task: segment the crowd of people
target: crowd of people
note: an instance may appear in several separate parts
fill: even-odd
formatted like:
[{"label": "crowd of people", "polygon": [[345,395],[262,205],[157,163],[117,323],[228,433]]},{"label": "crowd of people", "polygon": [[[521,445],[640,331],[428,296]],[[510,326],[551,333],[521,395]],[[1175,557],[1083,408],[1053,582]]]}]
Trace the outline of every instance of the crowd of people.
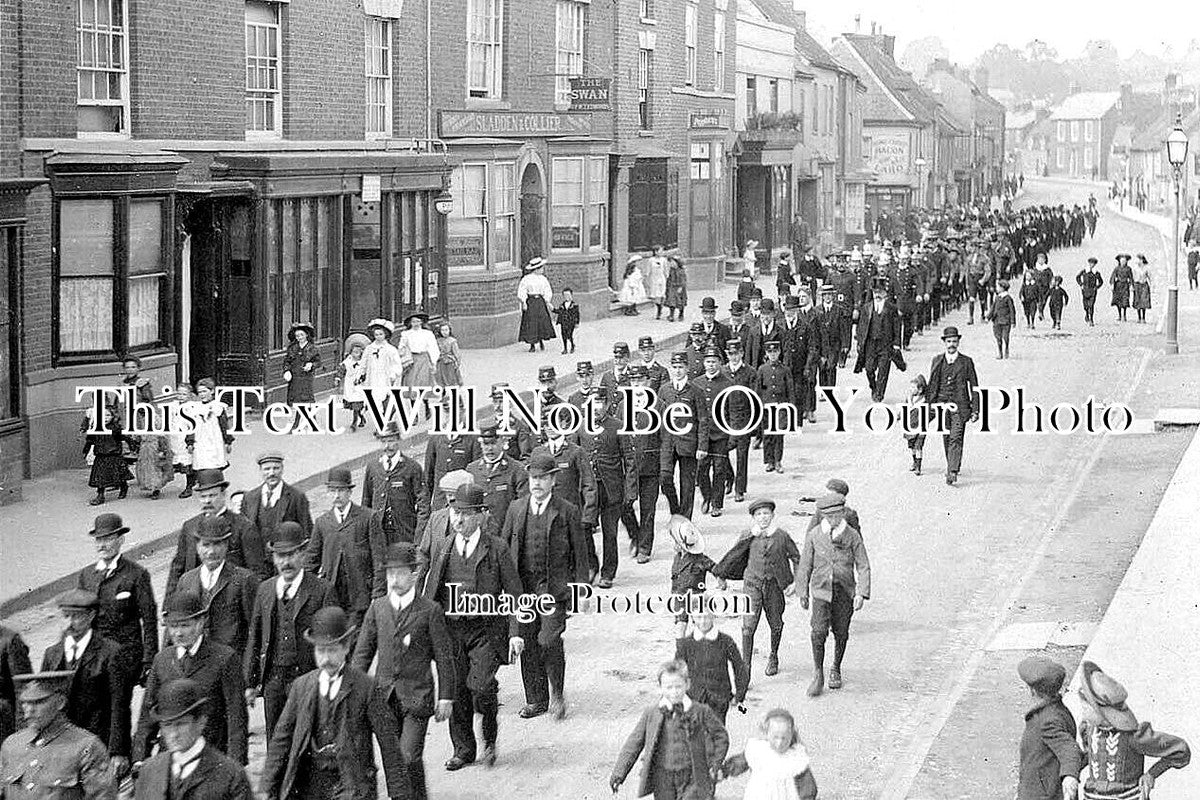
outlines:
[{"label": "crowd of people", "polygon": [[[1079,246],[1096,224],[1090,209],[1058,207],[913,213],[914,230],[822,260],[811,249],[775,269],[776,297],[765,297],[752,272],[746,275],[723,323],[713,298],[703,298],[686,346],[661,363],[652,336],[613,343],[611,367],[577,362],[579,387],[561,398],[554,367],[538,368],[544,418],[539,432],[515,418],[501,383],[490,387],[493,407],[478,434],[431,434],[421,461],[402,452],[402,429],[393,421],[375,432],[381,447],[357,487],[350,470],[334,467],[326,475],[329,508],[314,517],[307,496],[287,483],[281,452],[257,455],[262,482],[235,499],[224,473],[231,443],[212,389],[199,399],[210,426],[182,443],[191,461],[181,465],[170,441],[172,468],[185,471],[199,509],[182,523],[163,597],[155,597],[147,569],[121,552],[130,527],[117,514],[100,514],[89,532],[98,558],[58,600],[66,629],[34,673],[19,635],[0,627],[0,767],[3,800],[111,799],[121,784],[139,800],[248,800],[248,709],[262,702],[267,743],[259,793],[271,800],[374,798],[379,768],[391,799],[427,796],[424,752],[430,721],[447,722],[453,751],[445,770],[495,764],[500,755],[499,675],[502,665],[519,663],[525,703],[515,715],[523,720],[568,718],[566,634],[573,583],[610,589],[617,583],[622,551],[645,565],[664,527],[672,554],[667,582],[673,595],[713,596],[736,581],[750,601],[739,642],[719,629],[711,611],[673,613],[675,656],[658,670],[658,697],[645,711],[617,756],[607,784],[616,792],[641,757],[640,796],[711,799],[718,781],[750,771],[747,800],[816,797],[815,769],[787,709],[768,710],[759,737],[731,756],[725,723],[731,705],[744,711],[750,684],[779,675],[785,603],[792,597],[810,612],[811,698],[842,688],[852,620],[871,596],[871,568],[859,513],[848,505],[849,484],[830,478],[801,536],[782,527],[771,497],[747,498],[755,451],[761,451],[762,472],[784,472],[784,433],[769,428],[733,435],[713,423],[715,398],[733,384],[793,410],[792,428],[816,422],[818,387],[837,386],[840,370],[865,373],[874,401],[885,400],[891,367],[907,370],[903,352],[955,308],[993,324],[999,357],[1007,357],[1016,304],[1007,293],[1011,279],[1033,286],[1030,327],[1048,304],[1056,327],[1066,300],[1060,277],[1047,273],[1049,252]],[[1071,799],[1086,755],[1085,798],[1127,797],[1188,760],[1187,744],[1137,725],[1117,683],[1095,669],[1085,677],[1091,716],[1078,737],[1059,707],[1062,671],[1039,663],[1020,672],[1039,700],[1021,747],[1022,785],[1045,789],[1044,773]],[[365,423],[356,389],[462,383],[446,327],[436,336],[413,314],[397,349],[392,322],[373,319],[366,336],[347,339],[342,389],[356,423]],[[958,482],[967,423],[977,417],[977,371],[952,324],[941,331],[944,350],[905,392],[911,405],[956,402],[943,424],[947,484]],[[625,387],[654,389],[663,408],[680,402],[695,423],[684,432],[619,433]],[[521,284],[521,339],[535,349],[550,337],[551,292],[535,260]],[[311,328],[297,325],[284,374],[294,403],[313,397]],[[723,554],[707,553],[701,518],[722,516],[729,500],[747,509],[740,536]],[[552,608],[531,616],[465,612],[455,599],[467,594],[489,607],[528,593],[553,598]],[[681,313],[686,302],[671,294],[671,268],[655,268],[650,258],[648,298]],[[555,421],[565,405],[592,411],[598,430],[561,431]],[[1110,277],[1115,307],[1139,295],[1138,280],[1118,267]],[[1076,276],[1088,321],[1101,281],[1093,263]],[[97,450],[92,476],[101,494],[114,480],[116,463]],[[725,415],[732,429],[748,428],[751,406],[744,396]],[[756,672],[756,633],[763,615],[770,633],[761,673]],[[913,472],[922,473],[924,435],[909,434]],[[655,520],[661,496],[671,517],[665,526]],[[144,687],[135,724],[131,708],[136,686]],[[124,379],[143,386],[132,358]],[[1022,787],[1021,798],[1061,796]],[[573,301],[555,307],[561,325]],[[1162,759],[1144,771],[1145,755]]]}]

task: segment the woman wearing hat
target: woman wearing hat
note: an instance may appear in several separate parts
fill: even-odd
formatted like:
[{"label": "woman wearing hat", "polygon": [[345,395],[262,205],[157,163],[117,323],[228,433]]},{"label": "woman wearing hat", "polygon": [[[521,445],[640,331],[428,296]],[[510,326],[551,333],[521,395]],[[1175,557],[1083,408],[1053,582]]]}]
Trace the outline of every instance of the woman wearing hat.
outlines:
[{"label": "woman wearing hat", "polygon": [[1110,276],[1110,284],[1112,292],[1111,305],[1117,309],[1119,321],[1126,321],[1126,315],[1130,302],[1130,293],[1133,282],[1133,273],[1129,263],[1131,256],[1127,254],[1120,254],[1116,257],[1117,263]]},{"label": "woman wearing hat", "polygon": [[642,302],[646,301],[648,296],[646,291],[644,277],[639,265],[642,259],[641,254],[630,254],[623,278],[622,287],[618,297],[618,302],[624,306],[624,313],[628,316],[638,315],[637,306]]},{"label": "woman wearing hat", "polygon": [[1151,296],[1150,273],[1148,261],[1144,254],[1137,254],[1138,265],[1133,271],[1132,296],[1132,304],[1137,313],[1139,323],[1146,323],[1146,312],[1151,306]]},{"label": "woman wearing hat", "polygon": [[[403,385],[410,388],[433,387],[437,385],[433,366],[440,360],[439,346],[433,333],[425,327],[429,316],[422,312],[415,312],[408,315],[405,320],[406,328],[401,335],[401,350],[409,353],[412,361],[405,370],[402,380]],[[428,417],[428,401],[424,406]]]},{"label": "woman wearing hat", "polygon": [[522,312],[518,340],[529,344],[529,353],[539,349],[544,350],[544,341],[554,339],[556,335],[549,311],[553,293],[550,283],[543,273],[545,259],[538,257],[531,260],[524,268],[525,273],[517,286],[517,296]]},{"label": "woman wearing hat", "polygon": [[362,385],[364,389],[376,389],[385,390],[400,383],[405,368],[400,352],[390,341],[395,329],[394,323],[386,319],[375,318],[367,326],[367,334],[371,337],[371,341],[366,347],[364,353],[365,366],[364,371],[365,375]]},{"label": "woman wearing hat", "polygon": [[301,403],[311,403],[315,401],[313,380],[321,365],[319,352],[313,341],[315,331],[311,324],[304,322],[295,322],[291,327],[288,333],[289,344],[283,361],[283,379],[288,384],[286,401],[290,404]]}]

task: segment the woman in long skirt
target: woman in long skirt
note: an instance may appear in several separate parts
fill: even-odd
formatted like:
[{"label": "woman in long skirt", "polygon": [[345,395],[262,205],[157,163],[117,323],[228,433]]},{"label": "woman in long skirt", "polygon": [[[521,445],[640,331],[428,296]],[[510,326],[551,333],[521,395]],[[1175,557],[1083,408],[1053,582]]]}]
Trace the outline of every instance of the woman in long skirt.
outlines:
[{"label": "woman in long skirt", "polygon": [[288,384],[286,401],[290,404],[315,402],[314,378],[321,365],[319,353],[313,341],[314,329],[309,323],[297,322],[291,326],[288,335],[289,343],[283,363],[283,379]]},{"label": "woman in long skirt", "polygon": [[544,351],[544,341],[554,339],[556,335],[549,310],[553,292],[549,282],[543,274],[545,259],[539,257],[530,261],[525,268],[525,273],[518,285],[517,294],[522,311],[519,333],[519,341],[529,344],[529,353],[539,348]]},{"label": "woman in long skirt", "polygon": [[174,474],[172,451],[166,436],[155,434],[141,435],[135,471],[137,482],[140,488],[149,492],[151,500],[159,498],[163,487],[173,480]]},{"label": "woman in long skirt", "polygon": [[119,408],[114,402],[105,406],[103,421],[100,427],[101,433],[90,433],[92,418],[86,416],[80,430],[86,434],[82,454],[93,456],[88,485],[98,492],[89,505],[99,505],[105,502],[105,491],[109,488],[118,489],[118,499],[123,499],[127,496],[128,483],[133,477],[129,472],[124,455],[126,438],[122,430]]},{"label": "woman in long skirt", "polygon": [[654,248],[653,257],[648,260],[646,276],[646,292],[650,300],[656,304],[656,319],[660,319],[666,295],[668,263],[663,254],[663,248],[659,246]]},{"label": "woman in long skirt", "polygon": [[1119,254],[1116,258],[1118,262],[1110,277],[1110,284],[1112,292],[1112,298],[1111,305],[1117,308],[1119,321],[1125,321],[1127,310],[1130,304],[1130,293],[1133,281],[1133,274],[1129,264],[1131,256],[1127,254]]},{"label": "woman in long skirt", "polygon": [[436,370],[437,383],[442,387],[462,386],[461,353],[457,339],[453,336],[450,322],[442,321],[438,326],[438,350],[440,355]]},{"label": "woman in long skirt", "polygon": [[209,469],[224,469],[228,467],[228,458],[235,437],[228,433],[228,406],[215,397],[215,382],[208,377],[197,382],[196,390],[197,400],[189,409],[195,420],[195,430],[184,439],[192,455],[192,467],[194,471]]},{"label": "woman in long skirt", "polygon": [[1137,255],[1138,265],[1133,271],[1132,298],[1132,305],[1136,309],[1139,323],[1146,323],[1146,312],[1151,306],[1151,299],[1150,272],[1147,258],[1142,254]]},{"label": "woman in long skirt", "polygon": [[665,303],[669,309],[668,321],[683,320],[688,297],[687,290],[687,275],[684,265],[677,255],[671,254],[668,259],[670,265],[666,285],[666,294]]}]

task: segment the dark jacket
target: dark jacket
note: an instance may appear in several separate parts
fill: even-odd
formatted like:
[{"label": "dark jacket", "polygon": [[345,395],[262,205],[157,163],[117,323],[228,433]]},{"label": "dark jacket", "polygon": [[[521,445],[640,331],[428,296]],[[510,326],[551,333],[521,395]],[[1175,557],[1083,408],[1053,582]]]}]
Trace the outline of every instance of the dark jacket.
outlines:
[{"label": "dark jacket", "polygon": [[[721,721],[707,705],[694,701],[688,714],[695,721],[690,740],[692,759],[692,786],[699,797],[713,797],[714,785],[710,771],[723,764],[729,745],[728,735]],[[658,745],[665,719],[663,707],[657,704],[644,711],[619,753],[611,775],[623,781],[642,754],[643,766],[637,796],[642,797],[653,793],[655,786],[654,776],[657,768]]]},{"label": "dark jacket", "polygon": [[[221,513],[229,515],[233,535],[230,539],[227,560],[236,565],[248,569],[260,579],[266,579],[274,574],[273,563],[269,556],[263,535],[254,524],[245,516],[227,509]],[[198,567],[200,563],[196,548],[196,534],[204,514],[199,514],[185,521],[182,526],[175,553],[170,566],[164,598],[169,597],[174,593],[180,577],[186,572]]]},{"label": "dark jacket", "polygon": [[[336,727],[336,759],[341,780],[351,800],[375,800],[377,772],[372,735],[379,741],[389,798],[408,797],[401,759],[398,721],[387,707],[382,693],[371,677],[347,664],[342,673],[340,687],[333,701],[333,711]],[[287,800],[303,775],[301,769],[312,744],[314,731],[318,721],[319,669],[296,678],[290,689],[288,698],[268,745],[260,788],[269,800]]]},{"label": "dark jacket", "polygon": [[504,454],[494,466],[481,458],[468,465],[467,470],[472,476],[474,484],[485,491],[485,505],[489,513],[485,532],[498,535],[510,503],[527,492],[528,488],[527,472],[519,462],[515,462]]},{"label": "dark jacket", "polygon": [[[522,585],[516,566],[506,544],[500,538],[481,531],[476,545],[467,563],[474,565],[474,594],[498,597],[503,593],[518,598],[523,592]],[[422,593],[425,598],[446,608],[449,601],[448,593],[443,591],[447,562],[451,552],[457,545],[457,536],[452,533],[447,536],[431,536],[429,556],[430,569],[426,576]],[[506,619],[501,616],[486,617],[493,646],[502,660],[506,660],[508,639],[519,635],[519,625],[515,615]]]},{"label": "dark jacket", "polygon": [[386,507],[391,509],[399,537],[403,541],[416,542],[418,523],[428,517],[428,499],[424,492],[425,482],[424,472],[419,464],[406,456],[402,457],[397,465],[389,471],[385,470],[381,458],[368,461],[363,481],[362,505],[372,511],[380,511]]},{"label": "dark jacket", "polygon": [[208,743],[241,764],[247,763],[247,710],[242,672],[237,656],[232,649],[205,636],[186,671],[173,646],[165,647],[156,655],[146,686],[132,748],[133,762],[144,761],[151,754],[158,737],[158,725],[154,713],[162,687],[173,680],[186,677],[200,684],[202,696],[208,698],[207,719],[204,735]]},{"label": "dark jacket", "polygon": [[930,403],[956,403],[960,412],[971,415],[975,412],[975,390],[979,385],[973,360],[960,352],[954,364],[948,364],[944,354],[940,354],[933,359],[929,375],[927,396]]},{"label": "dark jacket", "polygon": [[[311,534],[312,522],[308,500],[305,494],[289,484],[283,481],[275,508],[276,522],[291,521],[299,523],[306,535]],[[246,492],[242,506],[242,513],[258,530],[263,540],[269,543],[273,534],[273,530],[268,530],[266,521],[262,517],[263,513],[262,498],[264,487],[260,485]]]},{"label": "dark jacket", "polygon": [[[669,433],[664,425],[661,446],[664,451],[676,453],[681,456],[695,456],[698,448],[698,439],[701,425],[707,415],[708,409],[703,392],[690,378],[681,390],[677,390],[671,380],[664,384],[659,391],[658,411],[665,414],[670,405],[681,403],[691,410],[691,424],[686,433],[679,435]],[[680,427],[686,425],[687,415],[681,414],[678,418]]]},{"label": "dark jacket", "polygon": [[707,451],[710,440],[728,440],[728,434],[720,427],[715,424],[714,416],[717,397],[727,388],[732,385],[732,380],[724,370],[720,370],[711,378],[706,374],[702,375],[695,379],[694,384],[703,397],[704,410],[699,419],[697,438],[698,449]]},{"label": "dark jacket", "polygon": [[301,674],[316,668],[312,647],[303,639],[304,633],[310,628],[313,615],[320,609],[334,604],[333,592],[329,584],[309,571],[305,571],[292,602],[295,616],[290,620],[277,617],[277,587],[275,578],[262,581],[257,589],[248,641],[243,661],[245,687],[258,688],[270,673],[275,652],[274,639],[281,625],[292,626],[297,642],[297,669]]},{"label": "dark jacket", "polygon": [[1019,769],[1018,800],[1059,800],[1062,796],[1062,779],[1067,776],[1078,778],[1083,765],[1083,755],[1076,742],[1076,725],[1073,717],[1060,698],[1041,702],[1025,714],[1026,723],[1019,750]]},{"label": "dark jacket", "polygon": [[[731,392],[726,401],[725,412],[725,423],[731,429],[736,430],[742,428],[751,421],[754,408],[751,398],[746,392]],[[744,361],[737,370],[732,370],[730,364],[725,365],[724,370],[730,381],[730,385],[736,385],[748,390],[749,394],[756,394],[757,370]]]},{"label": "dark jacket", "polygon": [[332,586],[336,604],[348,612],[365,612],[371,601],[374,569],[369,537],[370,514],[360,506],[350,503],[344,522],[339,525],[332,509],[321,515],[314,524],[312,537],[307,549],[307,567]]},{"label": "dark jacket", "polygon": [[575,506],[579,511],[582,525],[596,526],[599,517],[597,479],[587,452],[577,442],[566,439],[557,455],[552,454],[548,444],[540,445],[533,450],[531,455],[544,453],[553,457],[558,468],[553,491],[554,497]]},{"label": "dark jacket", "polygon": [[582,429],[578,433],[579,443],[587,457],[598,486],[603,485],[608,506],[623,504],[626,475],[631,465],[628,438],[618,434],[620,426],[616,418],[609,415],[599,425],[599,432],[593,435]]},{"label": "dark jacket", "polygon": [[1099,271],[1091,271],[1084,268],[1076,277],[1077,284],[1081,287],[1081,292],[1084,297],[1095,297],[1099,290],[1104,284],[1104,279]]},{"label": "dark jacket", "polygon": [[[424,489],[426,505],[430,511],[445,507],[446,503],[437,487],[442,477],[452,471],[465,469],[470,463],[482,457],[482,453],[477,437],[469,435],[461,436],[452,442],[446,435],[429,436],[425,452],[424,469],[425,484]],[[418,526],[418,534],[422,526]]]},{"label": "dark jacket", "polygon": [[994,303],[988,314],[988,318],[997,326],[1010,325],[1016,324],[1017,320],[1017,315],[1013,298],[1008,294],[996,296]]},{"label": "dark jacket", "polygon": [[121,646],[121,663],[135,680],[148,672],[158,650],[158,612],[149,574],[145,568],[121,555],[115,569],[107,577],[92,565],[82,568],[77,583],[79,587],[99,594],[99,610],[94,625],[99,634]]},{"label": "dark jacket", "polygon": [[698,640],[691,634],[677,639],[675,657],[688,665],[691,689],[688,694],[696,701],[710,705],[716,702],[727,704],[732,700],[741,703],[746,698],[750,676],[737,645],[729,635],[719,631],[715,640],[702,639]]},{"label": "dark jacket", "polygon": [[[254,596],[260,581],[256,575],[227,561],[223,568],[208,602],[208,613],[204,631],[216,641],[231,647],[240,658],[246,647],[253,611]],[[203,597],[200,567],[186,573],[181,577],[177,590]],[[164,638],[164,644],[170,644],[169,635]]]},{"label": "dark jacket", "polygon": [[[510,505],[502,528],[501,539],[506,543],[518,570],[522,585],[527,592],[547,592],[560,601],[570,596],[569,584],[573,582],[586,583],[589,570],[587,543],[576,507],[552,495],[545,513],[552,516],[547,537],[539,540],[529,534],[527,525],[531,500],[528,494]],[[532,557],[542,560],[546,571],[535,574],[522,571],[522,556],[527,549]]]},{"label": "dark jacket", "polygon": [[751,574],[748,568],[751,547],[755,538],[747,531],[730,549],[713,570],[715,576],[729,580],[742,580],[748,583],[761,583],[767,578],[774,579],[781,589],[785,589],[792,584],[797,576],[795,565],[799,564],[801,556],[799,549],[788,533],[783,529],[777,527],[768,537],[764,559],[766,574]]},{"label": "dark jacket", "polygon": [[[93,630],[89,644],[75,664],[68,691],[67,716],[72,723],[96,735],[107,746],[110,756],[130,757],[131,749],[131,710],[127,700],[131,693],[122,685],[128,676],[117,666],[120,658],[120,647]],[[43,657],[41,671],[68,670],[65,659],[64,644],[61,640],[48,648]]]},{"label": "dark jacket", "polygon": [[890,301],[885,301],[881,313],[876,315],[873,300],[869,299],[860,308],[857,331],[858,341],[858,362],[865,364],[866,355],[874,349],[881,349],[886,353],[890,348],[900,346],[901,342],[899,318],[895,305]]},{"label": "dark jacket", "polygon": [[[364,618],[352,659],[353,666],[365,674],[378,654],[375,678],[388,697],[394,697],[405,712],[420,716],[432,716],[435,710],[434,679],[431,664],[437,663],[437,700],[453,700],[456,678],[453,644],[448,632],[442,607],[416,594],[408,607],[397,613],[387,595],[373,601]],[[398,664],[398,653],[403,656]]]},{"label": "dark jacket", "polygon": [[[255,800],[244,768],[208,742],[198,759],[195,769],[180,785],[171,796],[171,800]],[[163,751],[143,764],[138,771],[133,800],[167,800],[172,768],[171,753]]]},{"label": "dark jacket", "polygon": [[16,730],[17,706],[15,692],[14,676],[32,672],[32,667],[29,660],[28,649],[19,634],[0,625],[0,742]]}]

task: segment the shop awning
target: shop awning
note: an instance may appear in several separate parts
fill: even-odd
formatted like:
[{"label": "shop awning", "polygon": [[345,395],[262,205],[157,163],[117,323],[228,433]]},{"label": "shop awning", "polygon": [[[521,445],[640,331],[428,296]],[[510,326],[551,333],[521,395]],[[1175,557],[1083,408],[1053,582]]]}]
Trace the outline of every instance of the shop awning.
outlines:
[{"label": "shop awning", "polygon": [[178,187],[179,193],[194,196],[198,198],[205,197],[250,197],[254,195],[255,189],[252,182],[241,180],[197,182],[182,184]]}]

